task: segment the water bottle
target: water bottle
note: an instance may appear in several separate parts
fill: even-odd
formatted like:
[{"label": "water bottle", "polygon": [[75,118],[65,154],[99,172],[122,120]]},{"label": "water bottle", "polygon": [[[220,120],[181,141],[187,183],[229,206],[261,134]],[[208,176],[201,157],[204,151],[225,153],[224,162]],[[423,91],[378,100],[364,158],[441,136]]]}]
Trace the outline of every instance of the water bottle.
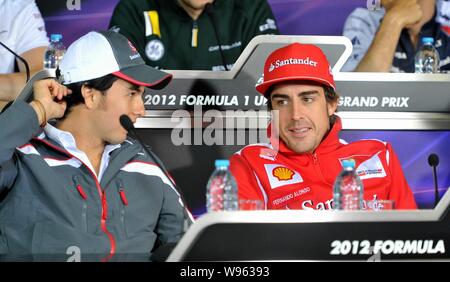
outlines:
[{"label": "water bottle", "polygon": [[418,51],[415,57],[415,73],[439,73],[439,65],[440,61],[439,54],[434,46],[434,39],[431,37],[422,37],[422,45]]},{"label": "water bottle", "polygon": [[58,66],[60,61],[64,55],[66,51],[66,47],[63,45],[62,40],[62,35],[60,34],[51,34],[51,41],[44,55],[44,69],[56,69]]},{"label": "water bottle", "polygon": [[355,167],[355,161],[351,159],[352,160],[344,160],[342,163],[343,169],[336,179],[334,185],[334,209],[339,210],[360,210],[363,206],[363,185],[359,177],[356,172]]},{"label": "water bottle", "polygon": [[210,177],[208,181],[207,188],[207,212],[218,211],[234,211],[238,210],[238,193],[236,181],[229,170],[229,160],[215,160],[215,170]]}]

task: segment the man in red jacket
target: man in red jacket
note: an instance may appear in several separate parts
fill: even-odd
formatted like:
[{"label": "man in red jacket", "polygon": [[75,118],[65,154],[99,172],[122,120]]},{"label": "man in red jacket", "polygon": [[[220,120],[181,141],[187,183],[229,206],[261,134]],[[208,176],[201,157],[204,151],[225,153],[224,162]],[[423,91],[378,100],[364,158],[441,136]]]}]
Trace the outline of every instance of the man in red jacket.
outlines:
[{"label": "man in red jacket", "polygon": [[263,201],[266,209],[310,209],[327,210],[333,208],[333,182],[342,169],[342,160],[351,159],[355,161],[356,170],[364,185],[364,200],[394,200],[396,209],[417,209],[413,195],[403,174],[399,161],[390,144],[377,140],[363,140],[349,144],[339,139],[338,135],[342,127],[340,118],[335,115],[338,101],[335,84],[328,61],[322,51],[317,46],[294,43],[276,50],[267,57],[264,68],[264,81],[255,88],[268,99],[268,107],[272,112],[272,122],[268,130],[274,132],[270,138],[270,144],[262,144],[248,145],[231,157],[231,170],[237,181],[240,199],[259,199]]}]

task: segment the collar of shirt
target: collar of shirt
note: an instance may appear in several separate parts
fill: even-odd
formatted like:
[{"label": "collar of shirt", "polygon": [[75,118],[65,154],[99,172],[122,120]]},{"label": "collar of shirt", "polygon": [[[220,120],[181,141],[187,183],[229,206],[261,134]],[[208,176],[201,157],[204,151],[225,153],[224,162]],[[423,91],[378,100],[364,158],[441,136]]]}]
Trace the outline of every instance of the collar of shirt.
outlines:
[{"label": "collar of shirt", "polygon": [[71,133],[66,131],[62,131],[48,123],[44,128],[44,131],[47,137],[56,142],[60,145],[71,154],[77,158],[90,168],[100,181],[105,171],[108,166],[110,158],[110,153],[121,146],[120,144],[111,145],[106,145],[103,152],[99,171],[99,175],[97,175],[95,170],[88,157],[84,152],[77,148],[75,139]]}]

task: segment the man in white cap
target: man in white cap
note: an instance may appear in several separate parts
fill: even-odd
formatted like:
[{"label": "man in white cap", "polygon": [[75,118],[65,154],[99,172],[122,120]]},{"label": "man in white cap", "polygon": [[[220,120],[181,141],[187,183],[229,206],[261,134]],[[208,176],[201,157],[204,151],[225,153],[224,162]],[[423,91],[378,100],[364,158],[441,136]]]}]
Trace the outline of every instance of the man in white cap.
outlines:
[{"label": "man in white cap", "polygon": [[[180,197],[173,183],[157,164],[158,162],[140,144],[129,138],[119,120],[124,114],[134,122],[145,113],[142,95],[145,87],[156,89],[164,87],[171,79],[171,75],[146,65],[133,45],[124,36],[111,31],[101,32],[91,32],[74,42],[68,49],[60,65],[62,85],[53,80],[38,81],[34,86],[34,99],[29,104],[18,100],[0,116],[0,200],[0,254],[12,257],[32,254],[34,259],[51,260],[68,259],[75,249],[83,260],[123,260],[148,259],[155,248],[164,244],[177,242],[183,233],[183,224],[186,214]],[[58,119],[55,125],[46,122],[52,119]]]},{"label": "man in white cap", "polygon": [[416,209],[414,197],[405,179],[399,162],[390,144],[376,140],[365,140],[348,144],[339,139],[338,135],[342,127],[340,118],[335,114],[339,97],[336,93],[336,87],[327,58],[319,48],[313,45],[294,43],[273,51],[266,60],[264,68],[264,81],[255,88],[268,99],[268,108],[273,111],[272,127],[275,134],[270,137],[272,143],[249,145],[231,157],[231,170],[237,181],[240,199],[262,200],[266,209],[316,209],[321,210],[333,208],[333,183],[342,169],[345,160],[352,160],[364,186],[364,200],[394,200],[398,209]]}]

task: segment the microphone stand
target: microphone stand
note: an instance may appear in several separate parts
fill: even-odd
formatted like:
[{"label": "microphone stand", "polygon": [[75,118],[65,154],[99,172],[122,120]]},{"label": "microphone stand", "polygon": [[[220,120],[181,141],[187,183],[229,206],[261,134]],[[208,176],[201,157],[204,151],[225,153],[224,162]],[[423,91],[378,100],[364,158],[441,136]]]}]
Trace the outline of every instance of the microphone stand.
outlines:
[{"label": "microphone stand", "polygon": [[436,207],[439,201],[439,194],[438,187],[437,172],[436,167],[438,166],[439,162],[439,156],[433,153],[429,155],[428,160],[428,164],[432,167],[433,171],[434,188],[434,192],[435,198],[434,207]]},{"label": "microphone stand", "polygon": [[26,82],[28,82],[30,78],[30,71],[29,66],[26,60],[22,57],[16,53],[4,44],[1,41],[0,44],[1,45],[11,53],[25,65],[26,73]]},{"label": "microphone stand", "polygon": [[439,201],[439,197],[438,184],[437,175],[436,166],[431,167],[433,168],[433,174],[435,187],[434,191],[435,193],[435,198],[434,207],[436,207]]}]

